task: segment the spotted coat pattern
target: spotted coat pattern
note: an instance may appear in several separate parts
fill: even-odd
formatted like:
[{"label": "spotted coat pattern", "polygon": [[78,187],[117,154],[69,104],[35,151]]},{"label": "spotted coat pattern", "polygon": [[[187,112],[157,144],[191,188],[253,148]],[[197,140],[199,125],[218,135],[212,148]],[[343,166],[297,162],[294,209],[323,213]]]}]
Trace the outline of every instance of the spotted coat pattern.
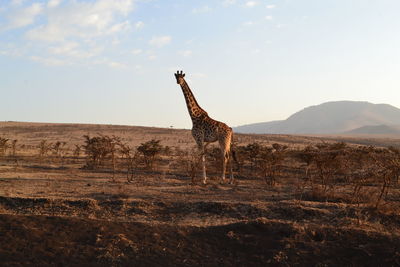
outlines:
[{"label": "spotted coat pattern", "polygon": [[[213,119],[208,116],[207,112],[202,109],[197,102],[192,92],[184,78],[185,74],[181,71],[174,74],[178,84],[181,86],[189,113],[192,120],[193,127],[192,128],[192,134],[197,144],[202,158],[203,170],[203,183],[206,183],[207,178],[206,175],[205,158],[204,154],[206,144],[218,141],[219,143],[222,154],[222,180],[225,181],[226,166],[229,161],[231,150],[232,137],[233,133],[231,128],[224,123]],[[230,181],[232,184],[233,180],[232,168],[230,164]]]}]

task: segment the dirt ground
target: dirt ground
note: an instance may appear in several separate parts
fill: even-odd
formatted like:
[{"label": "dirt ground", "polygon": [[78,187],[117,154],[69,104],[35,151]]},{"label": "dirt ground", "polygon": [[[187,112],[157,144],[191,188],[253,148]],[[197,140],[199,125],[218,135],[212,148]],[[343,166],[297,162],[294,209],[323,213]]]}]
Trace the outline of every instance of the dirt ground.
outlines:
[{"label": "dirt ground", "polygon": [[[10,157],[0,157],[0,265],[5,266],[208,266],[400,266],[400,189],[398,185],[393,187],[388,196],[389,200],[379,209],[353,204],[340,197],[331,200],[321,199],[303,192],[300,198],[297,188],[298,178],[288,174],[280,178],[274,187],[267,186],[264,181],[251,177],[238,177],[233,185],[220,183],[216,175],[211,175],[208,185],[192,184],[188,176],[173,169],[161,166],[152,171],[136,170],[133,182],[128,183],[124,171],[117,172],[114,182],[110,170],[89,170],[82,168],[82,162],[71,159],[61,163],[55,160],[40,161],[32,156],[36,144],[44,138],[51,141],[64,140],[71,146],[82,141],[81,135],[91,133],[115,134],[134,144],[153,138],[161,139],[166,145],[190,148],[193,144],[189,131],[138,127],[116,126],[65,125],[2,123],[0,127],[0,136],[18,139],[19,144],[25,144],[25,151],[20,151],[21,155],[18,164]],[[277,142],[300,146],[319,141],[322,137],[268,136],[237,135],[242,143],[257,141],[268,143]],[[345,138],[349,142],[382,145],[399,145],[398,139],[360,138]],[[326,142],[338,140],[333,137],[324,137]]]}]

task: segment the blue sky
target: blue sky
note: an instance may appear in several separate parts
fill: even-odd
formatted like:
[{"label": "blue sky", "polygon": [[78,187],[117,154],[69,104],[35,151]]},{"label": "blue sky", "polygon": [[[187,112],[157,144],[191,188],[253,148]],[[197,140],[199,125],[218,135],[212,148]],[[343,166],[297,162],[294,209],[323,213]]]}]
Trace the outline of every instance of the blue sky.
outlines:
[{"label": "blue sky", "polygon": [[56,122],[98,123],[190,128],[191,124],[182,93],[173,76],[174,71],[182,69],[199,103],[213,118],[234,126],[256,122],[284,119],[304,107],[337,100],[357,100],[391,104],[400,108],[400,16],[400,0],[206,0],[202,1],[174,0],[14,0],[0,2],[0,92],[3,100],[0,106],[0,120]]}]

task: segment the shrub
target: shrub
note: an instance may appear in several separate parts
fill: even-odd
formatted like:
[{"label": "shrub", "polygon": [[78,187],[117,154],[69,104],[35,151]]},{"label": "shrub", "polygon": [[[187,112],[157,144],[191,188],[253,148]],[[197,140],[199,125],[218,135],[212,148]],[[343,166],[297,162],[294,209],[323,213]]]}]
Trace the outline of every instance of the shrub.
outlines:
[{"label": "shrub", "polygon": [[38,147],[39,151],[39,158],[41,159],[46,156],[49,151],[50,151],[52,147],[52,143],[47,143],[47,140],[43,140],[39,143]]},{"label": "shrub", "polygon": [[75,148],[73,152],[73,156],[76,158],[79,158],[81,151],[81,145],[76,145],[75,143]]},{"label": "shrub", "polygon": [[197,176],[197,174],[200,168],[201,157],[200,156],[197,147],[192,148],[192,149],[185,151],[178,149],[177,148],[175,152],[178,157],[177,162],[177,166],[185,172],[187,176],[191,177],[191,183],[194,184]]},{"label": "shrub", "polygon": [[127,174],[127,181],[130,182],[133,180],[134,170],[138,165],[139,163],[139,153],[138,151],[134,152],[134,151],[129,145],[121,143],[117,144],[119,145],[120,149],[119,149],[122,156],[122,159],[125,160],[126,164]]},{"label": "shrub", "polygon": [[8,146],[7,142],[8,144],[9,139],[0,137],[0,155],[5,155],[6,151],[8,147]]},{"label": "shrub", "polygon": [[281,174],[282,165],[284,158],[285,160],[287,146],[284,146],[276,143],[269,147],[261,147],[260,151],[257,158],[257,166],[261,175],[267,184],[271,186],[274,186],[276,182],[276,178]]},{"label": "shrub", "polygon": [[19,140],[14,139],[12,142],[11,146],[12,152],[12,156],[15,157],[16,155],[17,145],[17,141]]},{"label": "shrub", "polygon": [[140,152],[143,156],[145,164],[148,169],[152,169],[157,156],[161,153],[163,149],[162,145],[160,145],[161,140],[157,140],[153,139],[151,140],[141,144],[138,148],[137,146],[137,151]]},{"label": "shrub", "polygon": [[87,168],[94,169],[98,167],[103,165],[106,158],[110,157],[112,161],[112,165],[115,174],[115,161],[116,147],[119,142],[120,144],[120,138],[113,136],[105,136],[101,135],[92,137],[85,135],[85,144],[81,147],[83,147],[87,156],[87,160],[86,165]]}]

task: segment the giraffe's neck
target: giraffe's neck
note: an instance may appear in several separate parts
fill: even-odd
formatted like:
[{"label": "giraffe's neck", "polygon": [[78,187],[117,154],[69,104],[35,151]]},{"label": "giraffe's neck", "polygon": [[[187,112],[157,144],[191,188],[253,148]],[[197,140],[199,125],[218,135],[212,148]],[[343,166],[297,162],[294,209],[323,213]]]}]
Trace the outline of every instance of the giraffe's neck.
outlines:
[{"label": "giraffe's neck", "polygon": [[181,86],[185,99],[189,113],[192,119],[193,120],[201,116],[205,116],[204,115],[208,116],[207,112],[202,109],[197,102],[193,94],[185,80],[184,81],[181,85]]}]

